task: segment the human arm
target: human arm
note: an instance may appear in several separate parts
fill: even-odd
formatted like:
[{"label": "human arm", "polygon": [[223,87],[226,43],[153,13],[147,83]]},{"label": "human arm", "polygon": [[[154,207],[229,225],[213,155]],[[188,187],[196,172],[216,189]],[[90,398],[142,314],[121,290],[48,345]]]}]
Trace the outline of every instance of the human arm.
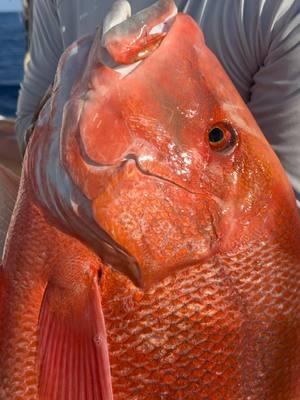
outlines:
[{"label": "human arm", "polygon": [[59,59],[63,51],[63,46],[60,23],[56,8],[55,0],[35,0],[33,14],[33,27],[30,51],[30,61],[24,77],[19,96],[17,109],[16,132],[19,148],[23,154],[26,144],[25,134],[31,123],[36,110],[48,87],[53,81]]},{"label": "human arm", "polygon": [[[296,195],[298,207],[300,209],[300,78],[300,3],[295,1],[289,8],[282,5],[280,10],[281,14],[274,26],[268,40],[268,51],[263,63],[253,78],[253,85],[251,89],[251,96],[248,105],[258,122],[263,132],[277,154],[288,176]],[[263,26],[261,34],[268,34],[263,32]]]}]

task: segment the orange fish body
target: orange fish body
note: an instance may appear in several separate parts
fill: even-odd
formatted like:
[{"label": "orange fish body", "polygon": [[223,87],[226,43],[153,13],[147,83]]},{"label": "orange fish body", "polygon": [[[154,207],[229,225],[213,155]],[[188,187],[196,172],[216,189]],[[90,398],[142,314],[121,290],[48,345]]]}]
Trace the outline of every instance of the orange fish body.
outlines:
[{"label": "orange fish body", "polygon": [[11,400],[149,400],[170,399],[207,400],[298,400],[300,396],[300,223],[293,193],[280,164],[249,112],[214,56],[205,46],[202,34],[190,17],[178,13],[159,46],[150,47],[146,58],[138,52],[122,53],[122,68],[100,63],[99,38],[85,38],[69,48],[61,59],[52,96],[42,111],[25,157],[21,186],[6,242],[0,284],[0,399]]}]

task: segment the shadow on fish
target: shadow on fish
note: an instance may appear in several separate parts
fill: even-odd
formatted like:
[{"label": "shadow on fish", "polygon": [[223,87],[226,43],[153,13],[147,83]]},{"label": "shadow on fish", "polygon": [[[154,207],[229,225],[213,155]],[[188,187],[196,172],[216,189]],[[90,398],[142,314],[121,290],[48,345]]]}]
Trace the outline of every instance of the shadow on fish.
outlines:
[{"label": "shadow on fish", "polygon": [[294,195],[280,164],[247,108],[215,57],[206,47],[200,29],[189,16],[178,14],[172,0],[162,0],[131,18],[129,4],[122,0],[115,3],[102,31],[81,39],[68,48],[61,58],[51,96],[41,111],[27,149],[18,197],[6,239],[0,281],[0,400],[157,400],[161,399],[216,400],[296,400],[300,398],[300,312],[300,225]]}]

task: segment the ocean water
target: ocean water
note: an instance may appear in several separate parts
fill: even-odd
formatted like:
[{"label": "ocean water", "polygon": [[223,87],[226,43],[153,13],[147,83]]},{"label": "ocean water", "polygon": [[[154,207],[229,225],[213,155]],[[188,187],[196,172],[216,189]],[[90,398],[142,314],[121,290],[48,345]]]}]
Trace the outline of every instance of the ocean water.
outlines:
[{"label": "ocean water", "polygon": [[21,13],[7,13],[1,12],[0,15],[0,115],[11,116],[15,115],[18,92],[20,83],[23,77],[23,63],[25,52],[25,33]]}]

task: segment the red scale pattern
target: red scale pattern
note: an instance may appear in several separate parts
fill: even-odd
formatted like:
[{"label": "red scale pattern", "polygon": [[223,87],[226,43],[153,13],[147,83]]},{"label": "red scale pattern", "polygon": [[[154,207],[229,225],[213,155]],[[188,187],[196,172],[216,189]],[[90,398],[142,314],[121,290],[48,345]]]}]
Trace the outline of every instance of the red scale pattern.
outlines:
[{"label": "red scale pattern", "polygon": [[261,240],[249,244],[248,249],[254,249],[251,253],[243,248],[238,252],[217,258],[206,264],[192,267],[165,279],[150,290],[144,291],[136,288],[124,277],[107,269],[104,272],[101,290],[105,319],[107,328],[114,395],[115,400],[171,399],[206,400],[297,400],[300,394],[296,378],[299,374],[299,320],[295,317],[299,314],[300,266],[290,254],[297,254],[291,243],[278,243],[273,245]]}]

